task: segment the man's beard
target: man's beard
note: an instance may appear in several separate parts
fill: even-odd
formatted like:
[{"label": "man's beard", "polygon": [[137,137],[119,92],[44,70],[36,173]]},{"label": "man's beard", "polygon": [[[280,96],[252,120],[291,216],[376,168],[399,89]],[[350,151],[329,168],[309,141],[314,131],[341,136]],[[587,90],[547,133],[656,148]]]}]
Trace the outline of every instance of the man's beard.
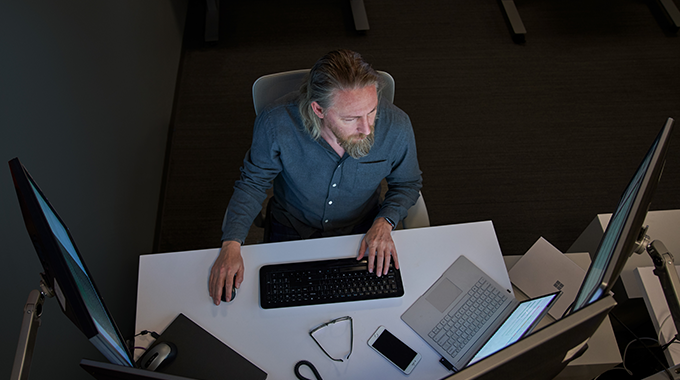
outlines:
[{"label": "man's beard", "polygon": [[340,146],[353,158],[358,159],[367,155],[375,141],[374,132],[374,127],[371,125],[371,132],[369,135],[361,134],[350,136],[347,138],[340,137],[333,128],[331,130],[337,139]]}]

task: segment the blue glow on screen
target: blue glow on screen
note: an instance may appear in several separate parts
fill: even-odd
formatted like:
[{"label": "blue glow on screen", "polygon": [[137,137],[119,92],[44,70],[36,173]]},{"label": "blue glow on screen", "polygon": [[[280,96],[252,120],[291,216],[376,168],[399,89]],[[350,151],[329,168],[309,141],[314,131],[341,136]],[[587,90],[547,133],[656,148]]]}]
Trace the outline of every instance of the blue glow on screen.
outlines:
[{"label": "blue glow on screen", "polygon": [[[78,288],[79,292],[98,331],[100,336],[113,348],[124,361],[130,365],[132,364],[124,344],[120,339],[118,334],[92,282],[85,269],[83,264],[67,231],[67,230],[36,188],[32,182],[31,184],[32,189],[48,222],[52,232],[60,244],[60,248],[63,256],[74,279]],[[113,357],[108,359],[113,361]]]},{"label": "blue glow on screen", "polygon": [[523,302],[517,307],[492,336],[470,361],[468,365],[472,364],[507,347],[515,342],[525,335],[534,324],[543,314],[546,309],[558,294],[552,294],[543,297]]},{"label": "blue glow on screen", "polygon": [[60,222],[57,216],[53,212],[34,185],[31,183],[32,188],[40,204],[42,210],[48,222],[53,233],[71,257],[78,265],[83,272],[85,272],[84,266],[80,260],[73,244],[69,237],[68,233],[65,228]]},{"label": "blue glow on screen", "polygon": [[[574,303],[573,310],[575,311],[586,305],[599,300],[603,293],[603,289],[599,289],[605,280],[613,280],[604,278],[605,273],[609,265],[616,264],[611,262],[616,246],[619,242],[625,229],[625,225],[633,209],[633,205],[642,185],[645,176],[649,168],[654,153],[659,143],[658,138],[650,149],[635,175],[626,189],[606,229],[597,251],[593,262]],[[636,233],[639,231],[629,231],[629,233]]]}]

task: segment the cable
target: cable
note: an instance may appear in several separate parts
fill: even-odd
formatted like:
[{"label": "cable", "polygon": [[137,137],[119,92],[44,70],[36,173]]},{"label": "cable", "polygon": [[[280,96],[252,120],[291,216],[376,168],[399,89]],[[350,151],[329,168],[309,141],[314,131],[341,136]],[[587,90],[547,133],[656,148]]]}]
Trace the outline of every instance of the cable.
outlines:
[{"label": "cable", "polygon": [[135,337],[142,335],[150,334],[154,339],[158,339],[160,336],[159,334],[154,331],[144,330],[134,336]]},{"label": "cable", "polygon": [[310,362],[305,360],[300,360],[302,361],[297,362],[294,368],[294,372],[297,378],[301,380],[312,380],[305,377],[301,374],[299,370],[302,365],[306,366],[311,369],[312,372],[316,379],[317,380],[322,380],[322,379],[318,371],[314,365]]},{"label": "cable", "polygon": [[626,358],[628,349],[630,345],[634,343],[639,341],[652,355],[654,355],[651,351],[642,341],[643,340],[647,340],[655,342],[658,346],[659,343],[657,339],[645,337],[639,338],[636,337],[635,339],[629,342],[624,350],[622,365],[623,363],[623,369],[625,369],[632,377],[632,371],[631,371],[627,368],[626,367]]},{"label": "cable", "polygon": [[676,343],[680,343],[680,341],[678,341],[678,336],[676,335],[675,337],[665,344],[661,346],[660,346],[663,352],[664,351],[669,348],[671,344]]},{"label": "cable", "polygon": [[596,380],[605,373],[616,370],[625,370],[628,374],[628,375],[632,377],[634,376],[633,372],[626,367],[626,362],[627,352],[630,345],[636,342],[644,340],[650,340],[656,342],[658,345],[658,341],[652,338],[642,337],[643,338],[638,338],[634,339],[627,344],[624,350],[623,356],[622,359],[622,368],[619,367],[613,368],[604,372],[597,376],[594,380]]},{"label": "cable", "polygon": [[593,379],[593,380],[597,380],[603,375],[608,372],[614,371],[617,370],[624,370],[630,375],[628,376],[633,376],[632,372],[629,370],[625,368],[624,368],[614,367],[616,368],[612,368],[602,373]]},{"label": "cable", "polygon": [[659,360],[659,359],[643,341],[643,339],[651,340],[655,340],[658,345],[658,340],[651,338],[640,338],[613,313],[611,312],[608,314],[613,318],[631,334],[635,338],[633,341],[629,342],[624,351],[624,356],[623,360],[624,368],[628,371],[625,367],[625,358],[627,350],[631,343],[636,342],[634,341],[639,341],[642,345],[650,354],[661,367],[669,378],[671,380],[675,380],[669,370],[664,363]]},{"label": "cable", "polygon": [[[133,339],[139,336],[144,335],[150,334],[154,339],[159,339],[160,335],[154,331],[144,330],[139,333],[135,335],[134,335]],[[132,350],[141,350],[139,349],[146,351],[147,348],[145,347],[138,346],[134,346],[133,341],[129,340],[127,342],[128,348],[132,348]]]},{"label": "cable", "polygon": [[[671,344],[680,342],[678,339],[678,335],[676,334],[670,341],[665,344],[661,346],[662,351],[664,351],[669,348]],[[662,332],[663,326],[671,317],[670,313],[660,324],[659,327],[657,337],[660,341],[661,334]]]}]

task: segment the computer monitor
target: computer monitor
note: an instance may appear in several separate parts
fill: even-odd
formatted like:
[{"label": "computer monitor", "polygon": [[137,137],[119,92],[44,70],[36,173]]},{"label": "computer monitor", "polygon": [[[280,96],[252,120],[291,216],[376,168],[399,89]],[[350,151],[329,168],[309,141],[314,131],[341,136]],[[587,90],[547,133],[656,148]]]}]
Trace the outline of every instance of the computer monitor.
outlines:
[{"label": "computer monitor", "polygon": [[592,259],[592,264],[577,295],[576,300],[568,314],[562,318],[492,355],[445,379],[448,380],[481,379],[525,379],[551,379],[558,375],[570,361],[574,359],[587,348],[587,343],[609,312],[616,304],[609,291],[619,276],[627,259],[638,246],[644,220],[650,204],[651,198],[661,174],[673,125],[673,119],[669,118],[660,132],[622,196],[617,208]]},{"label": "computer monitor", "polygon": [[67,227],[18,158],[13,158],[9,163],[25,225],[44,270],[42,276],[44,284],[53,292],[66,316],[76,325],[93,344],[111,363],[129,367],[135,366],[132,356],[121,334],[103,301]]},{"label": "computer monitor", "polygon": [[674,120],[669,118],[659,133],[635,174],[625,190],[592,258],[591,264],[571,309],[575,312],[601,297],[609,292],[620,275],[628,259],[638,248],[645,237],[645,232],[643,224],[650,206],[652,197],[663,170],[668,145],[673,126]]}]

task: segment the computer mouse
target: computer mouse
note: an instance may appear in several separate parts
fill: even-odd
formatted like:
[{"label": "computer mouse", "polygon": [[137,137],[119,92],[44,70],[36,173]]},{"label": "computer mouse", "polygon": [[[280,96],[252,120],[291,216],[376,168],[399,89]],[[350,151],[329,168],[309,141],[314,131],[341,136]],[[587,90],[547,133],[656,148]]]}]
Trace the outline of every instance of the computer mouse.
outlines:
[{"label": "computer mouse", "polygon": [[[232,285],[231,300],[227,303],[229,303],[233,302],[236,297],[237,293],[237,289],[236,287]],[[226,285],[223,289],[223,293],[221,299],[223,302],[227,302],[226,297]]]},{"label": "computer mouse", "polygon": [[169,364],[177,356],[177,348],[172,342],[159,342],[151,347],[138,361],[140,368],[152,371],[156,370],[160,367]]}]

